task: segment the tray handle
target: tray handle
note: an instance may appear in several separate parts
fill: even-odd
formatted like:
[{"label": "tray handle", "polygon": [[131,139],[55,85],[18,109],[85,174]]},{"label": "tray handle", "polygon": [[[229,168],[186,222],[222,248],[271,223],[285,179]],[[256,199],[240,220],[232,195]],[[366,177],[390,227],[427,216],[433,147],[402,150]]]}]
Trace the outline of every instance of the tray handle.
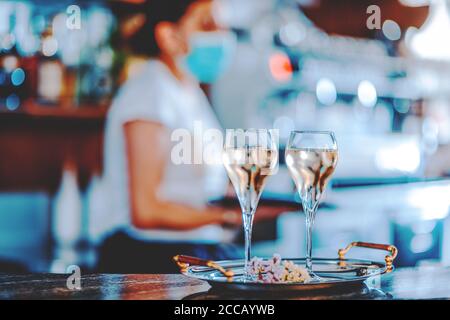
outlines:
[{"label": "tray handle", "polygon": [[172,258],[175,262],[180,268],[182,272],[186,270],[189,265],[195,265],[208,267],[217,270],[222,273],[225,277],[229,278],[234,276],[234,275],[233,271],[224,268],[215,262],[211,260],[207,260],[196,257],[189,256],[183,255],[177,255]]},{"label": "tray handle", "polygon": [[353,247],[362,247],[366,248],[382,250],[390,252],[390,255],[386,255],[385,257],[385,261],[386,267],[388,272],[392,270],[393,268],[393,262],[397,256],[398,250],[394,245],[380,244],[364,242],[351,242],[346,248],[338,250],[338,255],[340,260],[343,260],[345,258],[345,254]]}]

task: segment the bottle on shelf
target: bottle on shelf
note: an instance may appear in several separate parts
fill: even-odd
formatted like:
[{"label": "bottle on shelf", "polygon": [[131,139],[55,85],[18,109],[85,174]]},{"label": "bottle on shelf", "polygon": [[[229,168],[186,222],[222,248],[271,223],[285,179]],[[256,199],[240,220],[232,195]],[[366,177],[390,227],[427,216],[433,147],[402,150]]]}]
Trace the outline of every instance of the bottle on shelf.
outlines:
[{"label": "bottle on shelf", "polygon": [[46,104],[58,104],[62,102],[63,95],[66,89],[64,85],[65,74],[65,70],[64,66],[57,56],[58,48],[58,41],[53,37],[50,27],[42,34],[41,41],[41,49],[38,55],[37,72],[37,99],[39,103]]}]

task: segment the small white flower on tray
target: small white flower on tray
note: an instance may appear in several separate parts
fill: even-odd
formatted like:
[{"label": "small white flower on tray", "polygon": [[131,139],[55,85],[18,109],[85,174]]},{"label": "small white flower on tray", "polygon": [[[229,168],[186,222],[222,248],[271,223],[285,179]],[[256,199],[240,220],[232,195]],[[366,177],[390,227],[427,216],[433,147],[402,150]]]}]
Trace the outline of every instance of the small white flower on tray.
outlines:
[{"label": "small white flower on tray", "polygon": [[311,280],[310,276],[305,268],[299,266],[292,262],[287,260],[283,261],[282,260],[279,254],[274,254],[271,259],[265,260],[261,258],[255,257],[250,261],[249,270],[251,276],[255,277],[255,281],[266,283],[304,283]]}]

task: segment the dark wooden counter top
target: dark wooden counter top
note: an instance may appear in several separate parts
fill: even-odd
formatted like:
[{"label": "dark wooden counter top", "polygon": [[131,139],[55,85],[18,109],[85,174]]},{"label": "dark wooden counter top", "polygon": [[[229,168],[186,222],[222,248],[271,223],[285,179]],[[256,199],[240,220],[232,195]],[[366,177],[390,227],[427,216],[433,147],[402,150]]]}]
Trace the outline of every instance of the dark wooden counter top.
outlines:
[{"label": "dark wooden counter top", "polygon": [[249,299],[254,298],[287,299],[435,299],[450,298],[450,268],[426,267],[412,268],[399,269],[392,273],[382,277],[381,285],[377,287],[377,282],[373,281],[367,286],[359,288],[354,291],[325,291],[312,294],[293,296],[262,296],[219,293],[212,291],[207,283],[190,279],[182,275],[121,275],[113,274],[83,275],[81,282],[82,290],[68,290],[66,284],[67,275],[59,274],[0,275],[0,299],[143,299],[169,299],[173,300],[184,299]]}]

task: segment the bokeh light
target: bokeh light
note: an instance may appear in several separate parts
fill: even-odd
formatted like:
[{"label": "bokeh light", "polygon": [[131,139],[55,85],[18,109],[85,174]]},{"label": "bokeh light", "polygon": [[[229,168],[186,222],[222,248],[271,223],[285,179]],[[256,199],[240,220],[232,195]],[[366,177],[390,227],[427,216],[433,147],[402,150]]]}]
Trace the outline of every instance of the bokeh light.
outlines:
[{"label": "bokeh light", "polygon": [[6,108],[11,111],[14,111],[18,109],[20,105],[20,98],[15,94],[10,94],[6,99]]},{"label": "bokeh light", "polygon": [[25,73],[23,69],[19,68],[16,68],[11,75],[11,82],[14,86],[18,86],[22,85],[25,80]]},{"label": "bokeh light", "polygon": [[55,55],[58,49],[58,43],[56,39],[52,37],[46,37],[42,42],[42,52],[44,56],[50,57]]},{"label": "bokeh light", "polygon": [[272,77],[276,80],[280,82],[286,82],[292,79],[293,72],[293,68],[290,60],[286,53],[278,52],[271,55],[269,59],[269,67]]},{"label": "bokeh light", "polygon": [[392,41],[396,41],[400,39],[401,37],[401,31],[400,27],[395,21],[391,20],[387,20],[383,23],[382,27],[382,31],[386,38]]},{"label": "bokeh light", "polygon": [[317,82],[316,89],[316,95],[319,102],[325,105],[331,105],[335,103],[337,98],[337,93],[335,85],[333,81],[327,78],[322,78]]},{"label": "bokeh light", "polygon": [[382,171],[393,171],[408,172],[412,173],[417,171],[420,165],[421,161],[421,155],[419,147],[415,143],[411,143],[405,142],[405,143],[397,145],[391,147],[386,146],[378,150],[375,156],[375,162],[378,168]]},{"label": "bokeh light", "polygon": [[375,86],[369,81],[365,80],[360,82],[357,93],[358,94],[358,98],[362,105],[366,107],[371,108],[375,106],[377,102],[377,92]]},{"label": "bokeh light", "polygon": [[297,45],[305,38],[306,32],[304,28],[301,24],[292,22],[287,24],[280,29],[279,36],[281,42],[287,46],[293,46]]},{"label": "bokeh light", "polygon": [[6,56],[3,60],[3,68],[4,68],[6,72],[11,72],[15,69],[16,69],[18,65],[18,61],[17,57],[10,55],[8,56]]}]

